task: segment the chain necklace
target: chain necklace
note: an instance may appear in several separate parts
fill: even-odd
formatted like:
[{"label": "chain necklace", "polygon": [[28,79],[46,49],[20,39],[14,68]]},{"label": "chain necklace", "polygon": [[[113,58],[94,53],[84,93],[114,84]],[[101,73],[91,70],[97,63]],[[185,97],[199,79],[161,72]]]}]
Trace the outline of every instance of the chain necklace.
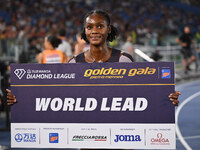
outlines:
[{"label": "chain necklace", "polygon": [[96,60],[91,54],[91,50],[90,52],[90,58],[92,59],[92,63],[96,62],[97,63],[103,63],[103,59],[107,56],[106,55],[102,56],[104,57],[99,60],[100,61],[96,61]]}]

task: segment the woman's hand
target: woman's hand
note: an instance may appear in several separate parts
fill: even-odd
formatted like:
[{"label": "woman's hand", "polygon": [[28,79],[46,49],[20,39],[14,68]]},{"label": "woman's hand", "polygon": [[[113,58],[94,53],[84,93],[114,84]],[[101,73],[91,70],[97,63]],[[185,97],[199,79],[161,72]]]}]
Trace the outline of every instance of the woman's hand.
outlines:
[{"label": "woman's hand", "polygon": [[176,106],[178,106],[179,101],[178,100],[179,95],[180,95],[182,94],[178,91],[173,92],[175,93],[171,93],[169,96],[171,102],[172,100],[172,103]]},{"label": "woman's hand", "polygon": [[11,90],[7,89],[6,88],[7,94],[7,105],[9,106],[14,104],[18,101],[16,101],[16,97],[11,93]]}]

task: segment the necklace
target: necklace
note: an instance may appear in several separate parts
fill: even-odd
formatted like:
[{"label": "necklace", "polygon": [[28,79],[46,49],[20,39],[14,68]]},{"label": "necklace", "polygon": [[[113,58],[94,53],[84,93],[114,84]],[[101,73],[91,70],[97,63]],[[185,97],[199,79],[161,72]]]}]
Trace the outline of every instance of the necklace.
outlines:
[{"label": "necklace", "polygon": [[92,59],[92,63],[96,62],[97,63],[103,63],[104,61],[103,60],[106,56],[105,54],[100,60],[96,61],[96,60],[91,54],[91,50],[90,52],[90,58]]}]

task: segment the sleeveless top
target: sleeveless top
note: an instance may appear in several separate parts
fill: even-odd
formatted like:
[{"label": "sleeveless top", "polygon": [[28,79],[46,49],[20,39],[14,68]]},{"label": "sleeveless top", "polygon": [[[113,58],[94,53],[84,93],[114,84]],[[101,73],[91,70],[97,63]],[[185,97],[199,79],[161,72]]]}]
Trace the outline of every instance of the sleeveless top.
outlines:
[{"label": "sleeveless top", "polygon": [[45,50],[42,52],[43,56],[43,62],[41,63],[63,63],[64,61],[63,56],[64,58],[63,53],[61,50]]},{"label": "sleeveless top", "polygon": [[[112,48],[111,57],[105,62],[134,62],[134,61],[131,55],[126,53],[122,52],[119,50]],[[75,57],[75,56],[70,59],[69,62],[70,63],[87,63],[85,60],[84,52],[80,54]]]}]

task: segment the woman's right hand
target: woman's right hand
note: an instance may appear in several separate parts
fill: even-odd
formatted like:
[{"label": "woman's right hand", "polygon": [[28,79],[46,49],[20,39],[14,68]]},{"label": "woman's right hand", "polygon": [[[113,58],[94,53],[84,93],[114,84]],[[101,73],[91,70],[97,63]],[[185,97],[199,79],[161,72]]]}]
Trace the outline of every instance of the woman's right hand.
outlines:
[{"label": "woman's right hand", "polygon": [[16,98],[11,92],[11,90],[7,89],[6,88],[7,94],[7,105],[9,106],[15,104],[17,102]]}]

